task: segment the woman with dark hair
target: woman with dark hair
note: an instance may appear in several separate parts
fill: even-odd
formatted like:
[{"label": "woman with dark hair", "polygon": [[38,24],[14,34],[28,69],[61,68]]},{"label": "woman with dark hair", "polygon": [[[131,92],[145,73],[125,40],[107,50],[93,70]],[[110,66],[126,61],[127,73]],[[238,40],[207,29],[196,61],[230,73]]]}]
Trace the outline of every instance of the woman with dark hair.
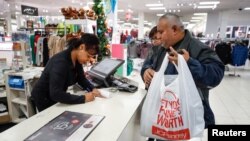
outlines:
[{"label": "woman with dark hair", "polygon": [[157,26],[154,26],[149,33],[149,37],[153,46],[149,52],[147,57],[144,62],[141,71],[141,76],[145,84],[146,88],[148,88],[151,82],[152,78],[153,75],[155,71],[151,68],[153,68],[155,59],[159,53],[159,49],[161,48],[161,39],[160,35],[157,30]]},{"label": "woman with dark hair", "polygon": [[[74,38],[69,41],[67,45],[69,48],[55,55],[50,59],[45,68],[40,78],[36,83],[32,91],[31,95],[35,105],[38,110],[41,111],[53,105],[58,102],[69,104],[78,104],[93,101],[97,97],[101,97],[100,92],[92,86],[85,76],[83,71],[82,64],[86,64],[98,54],[99,44],[99,40],[97,36],[93,34],[89,34],[85,33],[79,38]],[[76,83],[77,83],[84,89],[88,91],[85,95],[73,95],[67,92],[67,88]]]}]

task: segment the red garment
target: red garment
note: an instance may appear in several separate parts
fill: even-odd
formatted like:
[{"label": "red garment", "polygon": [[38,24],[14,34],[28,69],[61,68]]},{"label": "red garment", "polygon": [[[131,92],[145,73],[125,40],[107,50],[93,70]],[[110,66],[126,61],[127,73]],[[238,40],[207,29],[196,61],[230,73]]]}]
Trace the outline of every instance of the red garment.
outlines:
[{"label": "red garment", "polygon": [[37,43],[40,37],[40,35],[35,35],[34,44],[34,53],[36,57],[37,47]]}]

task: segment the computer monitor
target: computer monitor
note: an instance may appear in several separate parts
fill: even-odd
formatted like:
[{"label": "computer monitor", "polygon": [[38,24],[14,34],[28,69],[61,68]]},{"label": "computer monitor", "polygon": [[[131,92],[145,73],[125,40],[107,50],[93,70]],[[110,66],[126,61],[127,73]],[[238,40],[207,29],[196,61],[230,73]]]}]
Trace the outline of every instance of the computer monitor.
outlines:
[{"label": "computer monitor", "polygon": [[89,72],[88,71],[89,75],[93,78],[91,79],[97,79],[103,82],[107,87],[109,86],[109,82],[108,82],[110,78],[110,76],[111,76],[115,73],[119,66],[120,67],[124,62],[124,60],[118,59],[104,58],[106,59],[104,59],[100,62],[91,68]]}]

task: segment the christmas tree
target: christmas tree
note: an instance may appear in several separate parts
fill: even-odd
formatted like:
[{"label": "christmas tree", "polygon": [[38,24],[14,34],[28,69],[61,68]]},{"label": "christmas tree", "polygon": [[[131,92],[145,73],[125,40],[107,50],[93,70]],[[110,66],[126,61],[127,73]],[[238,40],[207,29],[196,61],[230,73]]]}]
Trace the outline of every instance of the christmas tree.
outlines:
[{"label": "christmas tree", "polygon": [[98,56],[98,61],[102,60],[103,57],[109,57],[110,55],[110,51],[108,47],[108,41],[106,36],[105,35],[106,31],[107,33],[107,29],[106,16],[104,12],[103,1],[101,0],[94,0],[94,4],[93,9],[98,17],[97,18],[97,36],[99,37],[100,43],[100,54]]}]

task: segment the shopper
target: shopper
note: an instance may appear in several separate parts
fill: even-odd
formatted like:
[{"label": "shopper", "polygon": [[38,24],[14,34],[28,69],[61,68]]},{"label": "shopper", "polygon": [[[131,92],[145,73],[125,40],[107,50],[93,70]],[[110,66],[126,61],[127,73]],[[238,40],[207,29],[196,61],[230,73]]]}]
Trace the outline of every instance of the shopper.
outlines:
[{"label": "shopper", "polygon": [[184,27],[178,15],[177,15],[171,13],[167,13],[160,18],[157,27],[157,31],[160,33],[162,42],[164,48],[160,48],[160,50],[155,63],[153,70],[158,71],[165,56],[167,51],[172,55],[169,58],[169,63],[166,69],[165,74],[178,74],[172,62],[177,63],[177,55],[178,55],[177,51],[181,50],[184,58],[186,60],[195,82],[203,103],[204,108],[204,112],[205,128],[209,125],[215,125],[215,120],[214,115],[210,107],[209,102],[209,89],[210,89],[218,85],[221,81],[224,75],[224,66],[223,64],[215,52],[207,46],[198,40],[194,38],[190,35],[189,31],[184,29]]},{"label": "shopper", "polygon": [[[82,64],[88,63],[98,52],[99,39],[96,35],[92,34],[85,33],[79,38],[74,38],[69,41],[67,45],[69,48],[55,55],[50,59],[45,68],[40,78],[36,83],[33,89],[31,94],[35,104],[38,110],[41,111],[49,107],[58,102],[69,104],[78,104],[93,101],[96,97],[100,97],[100,94],[98,90],[93,88],[93,87],[85,77],[83,71]],[[68,87],[76,83],[77,83],[84,89],[89,92],[84,95],[72,95],[66,92]]]},{"label": "shopper", "polygon": [[151,41],[153,46],[150,50],[147,57],[144,62],[141,70],[141,76],[143,79],[146,87],[147,89],[152,79],[152,77],[155,71],[152,69],[153,65],[153,63],[155,59],[157,56],[158,51],[161,45],[161,39],[160,35],[161,36],[157,31],[157,26],[153,27],[149,33],[149,37]]}]

